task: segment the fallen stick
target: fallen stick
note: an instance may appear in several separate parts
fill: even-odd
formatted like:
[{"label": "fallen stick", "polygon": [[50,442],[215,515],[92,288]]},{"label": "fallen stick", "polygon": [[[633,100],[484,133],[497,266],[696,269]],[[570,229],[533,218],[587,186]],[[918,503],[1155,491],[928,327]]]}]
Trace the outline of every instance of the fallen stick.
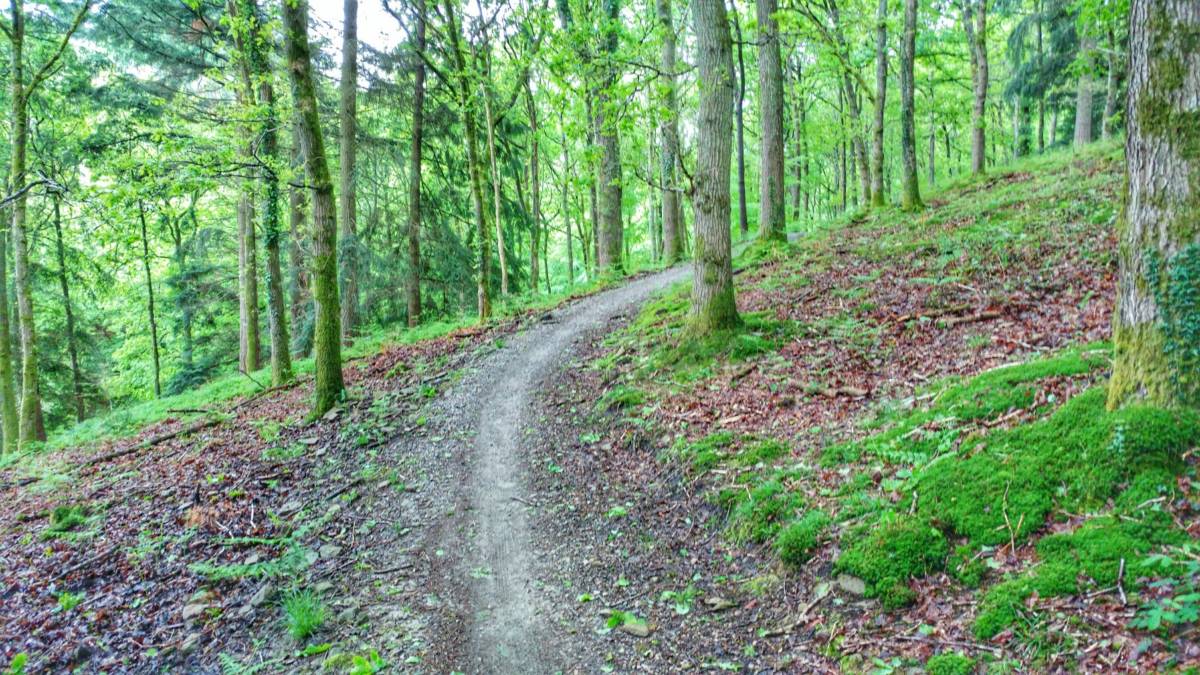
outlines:
[{"label": "fallen stick", "polygon": [[984,321],[998,318],[1002,316],[1001,312],[997,310],[988,310],[979,313],[962,317],[953,317],[945,320],[945,324],[947,328],[954,327],[960,325]]}]

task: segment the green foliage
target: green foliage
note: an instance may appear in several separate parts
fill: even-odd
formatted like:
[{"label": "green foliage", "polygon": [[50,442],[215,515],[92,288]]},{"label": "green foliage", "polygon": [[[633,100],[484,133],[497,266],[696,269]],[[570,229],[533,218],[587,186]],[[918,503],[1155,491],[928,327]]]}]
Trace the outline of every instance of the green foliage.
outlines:
[{"label": "green foliage", "polygon": [[781,560],[786,564],[797,567],[808,561],[812,551],[818,544],[822,536],[831,523],[830,517],[821,510],[811,510],[786,525],[778,535],[775,541],[775,549]]},{"label": "green foliage", "polygon": [[198,562],[188,565],[191,571],[204,577],[210,581],[238,580],[248,578],[282,578],[294,576],[308,566],[307,551],[299,545],[289,545],[282,555],[273,559],[252,563],[218,564],[206,562]]},{"label": "green foliage", "polygon": [[960,653],[946,652],[931,656],[924,666],[928,675],[969,675],[975,671],[975,660]]},{"label": "green foliage", "polygon": [[1177,252],[1168,260],[1163,260],[1156,251],[1148,251],[1145,260],[1146,284],[1154,295],[1159,312],[1159,324],[1164,340],[1164,355],[1170,364],[1170,380],[1175,393],[1174,400],[1184,405],[1195,406],[1200,404],[1200,244],[1191,243]]},{"label": "green foliage", "polygon": [[321,629],[326,620],[326,611],[324,606],[317,595],[311,591],[306,589],[293,591],[284,595],[281,604],[284,614],[285,625],[290,635],[298,642],[303,641]]},{"label": "green foliage", "polygon": [[596,405],[598,409],[605,412],[630,410],[639,406],[645,402],[645,394],[636,388],[627,386],[616,386],[604,393],[598,400]]},{"label": "green foliage", "polygon": [[763,543],[773,538],[779,531],[805,504],[803,496],[788,489],[783,482],[788,478],[785,474],[780,473],[760,483],[741,496],[732,508],[727,532],[731,539],[738,542],[750,541],[756,543]]},{"label": "green foliage", "polygon": [[23,675],[29,658],[27,653],[23,652],[19,652],[11,660],[5,672],[5,675]]},{"label": "green foliage", "polygon": [[735,440],[733,433],[726,431],[720,431],[711,434],[695,442],[690,443],[683,439],[678,440],[672,452],[675,456],[679,457],[689,464],[692,471],[697,474],[702,474],[714,468],[724,459]]},{"label": "green foliage", "polygon": [[75,608],[84,600],[84,593],[72,593],[67,590],[57,594],[56,598],[58,605],[58,611],[63,612],[68,612]]},{"label": "green foliage", "polygon": [[1157,589],[1164,589],[1166,593],[1143,604],[1130,626],[1152,631],[1168,628],[1181,628],[1200,622],[1200,545],[1190,541],[1161,553],[1154,554],[1141,561],[1140,567],[1148,573],[1161,577],[1148,585]]},{"label": "green foliage", "polygon": [[943,568],[948,552],[948,544],[943,534],[923,518],[904,515],[889,514],[845,550],[836,563],[837,569],[863,579],[868,584],[868,594],[881,596],[892,601],[912,599],[900,588],[909,580]]}]

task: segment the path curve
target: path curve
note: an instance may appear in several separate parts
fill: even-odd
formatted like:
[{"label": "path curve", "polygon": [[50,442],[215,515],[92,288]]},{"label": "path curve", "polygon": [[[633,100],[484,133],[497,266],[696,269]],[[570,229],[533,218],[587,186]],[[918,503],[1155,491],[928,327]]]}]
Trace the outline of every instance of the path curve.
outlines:
[{"label": "path curve", "polygon": [[442,573],[457,575],[460,594],[461,631],[454,649],[462,670],[471,673],[553,673],[568,667],[562,637],[544,622],[549,613],[537,588],[537,571],[545,562],[530,527],[528,511],[535,503],[523,474],[527,458],[527,434],[539,421],[533,418],[537,388],[567,363],[580,339],[603,326],[613,316],[635,308],[656,291],[689,277],[691,269],[687,265],[645,276],[554,310],[547,317],[509,339],[503,347],[478,363],[469,374],[446,392],[440,404],[442,426],[466,425],[463,436],[474,437],[461,452],[463,474],[456,484],[456,512],[448,516],[427,548],[436,548],[439,553],[457,552],[450,564],[440,565]]}]

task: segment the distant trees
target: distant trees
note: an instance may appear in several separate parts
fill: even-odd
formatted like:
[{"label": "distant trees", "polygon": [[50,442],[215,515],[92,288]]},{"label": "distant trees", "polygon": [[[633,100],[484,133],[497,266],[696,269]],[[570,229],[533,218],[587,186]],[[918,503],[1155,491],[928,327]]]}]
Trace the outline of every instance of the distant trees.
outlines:
[{"label": "distant trees", "polygon": [[1124,211],[1119,226],[1119,287],[1114,322],[1115,355],[1108,399],[1111,408],[1139,401],[1165,407],[1200,407],[1200,239],[1195,224],[1200,208],[1200,196],[1196,188],[1200,174],[1200,114],[1195,106],[1200,97],[1200,62],[1196,60],[1195,43],[1200,31],[1200,5],[1190,0],[1132,0],[1130,4],[1130,52],[1127,157],[1128,184]]},{"label": "distant trees", "polygon": [[783,240],[786,236],[786,196],[785,187],[783,71],[779,30],[775,15],[778,10],[777,0],[756,0],[757,19],[759,28],[758,49],[760,115],[761,134],[760,175],[759,238],[766,240]]}]

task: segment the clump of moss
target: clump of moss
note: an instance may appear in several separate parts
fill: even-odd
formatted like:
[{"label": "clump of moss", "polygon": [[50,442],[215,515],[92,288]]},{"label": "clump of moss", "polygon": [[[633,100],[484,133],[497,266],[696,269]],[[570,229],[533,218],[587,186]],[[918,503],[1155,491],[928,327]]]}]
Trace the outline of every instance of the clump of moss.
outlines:
[{"label": "clump of moss", "polygon": [[983,560],[975,554],[975,549],[969,545],[957,546],[947,563],[947,568],[951,575],[964,585],[971,588],[979,587],[987,571],[987,567]]},{"label": "clump of moss", "polygon": [[42,539],[52,539],[66,536],[87,523],[90,515],[89,508],[85,505],[60,505],[51,511],[49,518],[49,525],[42,535]]},{"label": "clump of moss", "polygon": [[721,431],[710,434],[694,442],[688,442],[682,439],[676,443],[673,453],[688,463],[692,472],[696,474],[702,474],[716,467],[726,456],[736,440],[733,433],[726,431]]},{"label": "clump of moss", "polygon": [[831,521],[830,517],[822,511],[818,510],[806,512],[802,517],[792,521],[782,529],[775,541],[775,548],[781,560],[786,564],[793,566],[799,566],[808,561],[812,551],[818,544],[822,535],[828,527]]},{"label": "clump of moss", "polygon": [[898,584],[943,568],[948,551],[948,544],[943,534],[923,518],[894,514],[887,516],[864,536],[849,547],[836,563],[837,569],[867,581],[869,595],[892,594]]},{"label": "clump of moss", "polygon": [[766,464],[771,462],[790,453],[790,447],[784,443],[773,439],[766,439],[750,444],[737,455],[736,462],[739,466],[754,466],[761,463]]},{"label": "clump of moss", "polygon": [[629,410],[645,403],[645,394],[636,388],[627,386],[618,386],[611,389],[601,396],[597,402],[597,409],[606,412]]},{"label": "clump of moss", "polygon": [[803,507],[805,502],[800,494],[791,491],[783,484],[783,476],[776,476],[756,486],[735,503],[731,512],[728,533],[733,541],[751,541],[755,543],[762,543],[770,540],[777,534],[784,524],[793,518],[797,511]]},{"label": "clump of moss", "polygon": [[959,653],[945,652],[930,657],[925,666],[926,672],[930,675],[969,675],[974,672],[976,664],[975,660]]}]

